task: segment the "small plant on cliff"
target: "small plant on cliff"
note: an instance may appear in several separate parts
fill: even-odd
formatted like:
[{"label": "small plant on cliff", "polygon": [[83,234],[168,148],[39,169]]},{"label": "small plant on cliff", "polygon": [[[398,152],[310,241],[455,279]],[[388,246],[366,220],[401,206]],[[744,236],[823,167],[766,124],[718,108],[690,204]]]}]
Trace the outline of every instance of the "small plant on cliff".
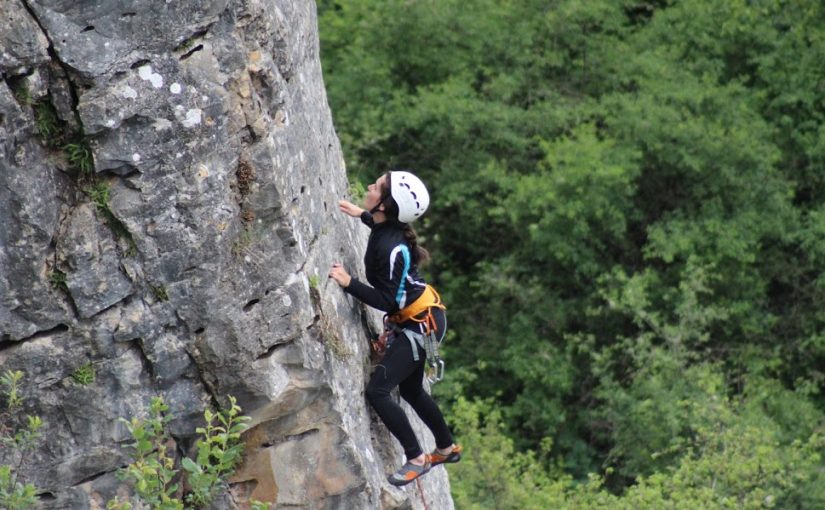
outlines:
[{"label": "small plant on cliff", "polygon": [[184,39],[178,46],[174,48],[174,51],[182,51],[184,52],[190,49],[194,46],[194,42],[195,38],[193,37],[189,37],[191,38]]},{"label": "small plant on cliff", "polygon": [[32,97],[25,80],[21,79],[18,81],[13,81],[14,85],[12,87],[12,91],[14,96],[18,102],[22,105],[32,105]]},{"label": "small plant on cliff", "polygon": [[96,372],[91,362],[87,362],[76,369],[72,374],[72,379],[79,384],[84,385],[88,385],[94,382],[96,377]]},{"label": "small plant on cliff", "polygon": [[239,232],[237,240],[233,243],[232,250],[232,255],[239,258],[243,257],[246,262],[251,263],[258,266],[265,261],[252,249],[255,244],[264,239],[267,234],[267,227],[263,224],[259,222],[247,222],[242,218],[242,227]]},{"label": "small plant on cliff", "polygon": [[49,100],[42,100],[34,104],[35,124],[39,135],[45,143],[47,145],[52,147],[58,143],[58,136],[60,129],[60,124],[56,109]]},{"label": "small plant on cliff", "polygon": [[327,349],[339,359],[345,359],[352,355],[351,351],[339,334],[338,329],[324,312],[319,316],[318,325],[321,338]]},{"label": "small plant on cliff", "polygon": [[164,285],[158,285],[148,284],[148,285],[154,296],[158,301],[165,302],[169,300],[168,291]]},{"label": "small plant on cliff", "polygon": [[[239,438],[250,418],[242,415],[234,397],[230,397],[230,407],[214,412],[208,409],[203,413],[207,426],[197,428],[196,432],[202,436],[196,443],[197,454],[195,460],[185,457],[180,462],[181,469],[176,467],[172,440],[164,426],[173,418],[168,413],[168,407],[160,396],[151,400],[149,419],[142,420],[134,417],[131,421],[121,419],[135,440],[130,446],[134,449],[133,462],[121,473],[122,477],[134,484],[136,496],[143,504],[153,510],[179,510],[204,507],[213,499],[240,461],[243,453],[243,444]],[[106,507],[111,510],[128,510],[132,508],[130,502],[117,499],[109,502]],[[190,491],[182,498],[178,483],[184,476]]]},{"label": "small plant on cliff", "polygon": [[49,281],[52,286],[57,289],[68,290],[67,283],[67,274],[57,269],[55,269],[49,273]]},{"label": "small plant on cliff", "polygon": [[105,212],[109,212],[109,202],[110,192],[108,184],[104,181],[97,181],[85,188],[84,191],[92,202],[97,206],[98,210]]},{"label": "small plant on cliff", "polygon": [[311,275],[309,278],[309,283],[311,288],[314,289],[318,289],[320,285],[320,279],[318,275]]},{"label": "small plant on cliff", "polygon": [[71,142],[64,145],[62,148],[66,155],[70,166],[84,176],[89,176],[93,174],[94,166],[92,152],[86,144],[81,142]]},{"label": "small plant on cliff", "polygon": [[42,426],[42,420],[37,416],[23,415],[22,411],[23,399],[20,393],[20,384],[24,376],[23,372],[7,370],[0,378],[0,399],[4,401],[4,406],[0,412],[0,508],[11,510],[20,510],[32,508],[37,504],[37,490],[35,486],[20,479],[19,470],[27,451],[33,447],[40,434],[39,430]]},{"label": "small plant on cliff", "polygon": [[[131,235],[126,226],[115,216],[110,207],[110,188],[108,183],[102,180],[91,178],[83,188],[83,191],[95,206],[117,238],[125,241],[127,245],[124,255],[129,256],[134,256],[137,252],[137,248]],[[79,151],[89,150],[84,148]]]}]

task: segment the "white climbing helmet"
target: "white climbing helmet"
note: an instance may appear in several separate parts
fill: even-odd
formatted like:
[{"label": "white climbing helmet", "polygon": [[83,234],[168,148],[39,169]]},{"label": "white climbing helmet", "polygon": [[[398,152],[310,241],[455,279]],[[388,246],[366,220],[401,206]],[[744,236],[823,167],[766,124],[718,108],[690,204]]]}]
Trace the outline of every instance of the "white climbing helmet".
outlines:
[{"label": "white climbing helmet", "polygon": [[405,223],[409,223],[417,219],[427,210],[429,203],[429,194],[424,184],[418,177],[411,173],[406,171],[391,171],[390,176],[391,188],[390,192],[392,197],[398,205],[398,220]]}]

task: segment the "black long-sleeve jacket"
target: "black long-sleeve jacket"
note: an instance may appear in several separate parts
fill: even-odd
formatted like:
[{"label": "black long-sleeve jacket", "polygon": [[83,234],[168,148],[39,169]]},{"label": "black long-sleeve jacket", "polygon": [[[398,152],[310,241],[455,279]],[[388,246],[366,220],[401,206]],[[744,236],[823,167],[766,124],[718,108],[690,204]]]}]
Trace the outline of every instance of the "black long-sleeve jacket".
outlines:
[{"label": "black long-sleeve jacket", "polygon": [[417,267],[413,261],[410,247],[404,236],[404,228],[402,223],[391,220],[375,224],[371,214],[366,211],[360,217],[362,222],[371,228],[369,239],[364,259],[365,269],[368,285],[354,278],[344,290],[368,305],[391,314],[396,312],[417,299],[425,289],[426,283],[418,274]]}]

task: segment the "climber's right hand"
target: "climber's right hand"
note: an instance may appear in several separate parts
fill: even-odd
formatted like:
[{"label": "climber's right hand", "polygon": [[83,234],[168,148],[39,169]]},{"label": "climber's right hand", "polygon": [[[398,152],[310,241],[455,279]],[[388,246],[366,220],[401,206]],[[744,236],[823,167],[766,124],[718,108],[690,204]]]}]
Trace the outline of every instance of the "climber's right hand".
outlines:
[{"label": "climber's right hand", "polygon": [[338,283],[340,287],[344,288],[348,287],[351,282],[352,278],[343,267],[341,263],[334,263],[332,267],[329,272],[328,277],[334,279]]},{"label": "climber's right hand", "polygon": [[339,200],[339,210],[344,213],[350,216],[355,217],[360,217],[364,210],[356,205],[346,200]]}]

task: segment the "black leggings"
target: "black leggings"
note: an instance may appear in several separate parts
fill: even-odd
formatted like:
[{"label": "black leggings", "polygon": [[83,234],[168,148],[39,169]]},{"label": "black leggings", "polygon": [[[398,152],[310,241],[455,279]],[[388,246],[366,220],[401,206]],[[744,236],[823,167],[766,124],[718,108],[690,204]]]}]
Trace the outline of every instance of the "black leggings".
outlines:
[{"label": "black leggings", "polygon": [[[392,338],[383,359],[372,374],[366,390],[367,399],[390,431],[400,441],[408,460],[418,457],[423,452],[406,415],[400,405],[389,394],[397,385],[402,398],[407,401],[434,435],[436,446],[443,449],[450,447],[453,443],[453,438],[440,410],[432,398],[422,387],[426,361],[426,354],[423,348],[416,344],[420,360],[414,361],[411,343],[405,334],[397,333]],[[438,327],[437,333],[441,339],[446,331],[446,316],[442,310],[434,309],[434,313]]]}]

